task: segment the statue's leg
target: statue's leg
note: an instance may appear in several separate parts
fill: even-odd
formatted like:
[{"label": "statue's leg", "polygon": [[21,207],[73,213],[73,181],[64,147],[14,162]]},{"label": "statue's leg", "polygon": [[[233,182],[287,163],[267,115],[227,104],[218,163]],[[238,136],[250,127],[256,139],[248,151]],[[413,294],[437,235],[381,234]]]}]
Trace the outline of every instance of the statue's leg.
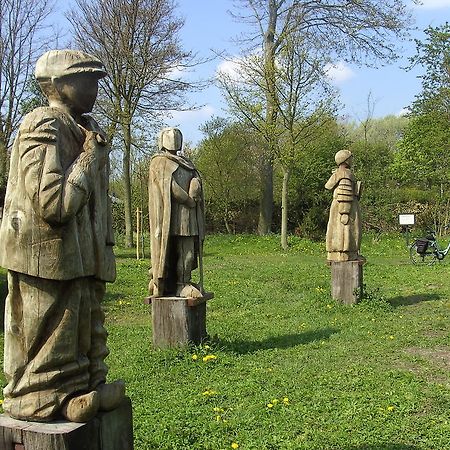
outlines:
[{"label": "statue's leg", "polygon": [[76,392],[88,390],[89,381],[89,362],[86,354],[80,353],[79,331],[85,329],[82,323],[85,317],[83,313],[85,299],[82,279],[64,281],[44,279],[9,271],[8,276],[8,286],[9,290],[5,310],[5,345],[4,368],[8,384],[4,390],[4,410],[13,417],[38,421],[47,421],[52,419],[58,414],[63,402]]},{"label": "statue's leg", "polygon": [[194,237],[188,236],[177,236],[177,252],[178,256],[177,261],[177,283],[189,284],[191,281],[191,274],[193,266],[194,258]]},{"label": "statue's leg", "polygon": [[89,367],[90,377],[90,388],[95,389],[101,383],[105,383],[108,370],[104,360],[109,353],[106,343],[108,334],[104,326],[105,315],[101,306],[101,302],[104,296],[106,289],[105,282],[91,278],[86,280],[89,285],[90,311],[91,322],[90,323],[90,336],[89,349],[87,353],[90,363]]},{"label": "statue's leg", "polygon": [[90,327],[91,331],[90,336],[90,347],[88,354],[90,364],[89,368],[90,376],[90,389],[94,389],[98,392],[100,410],[111,410],[117,407],[123,401],[125,394],[125,385],[123,381],[117,381],[113,383],[106,384],[106,377],[108,370],[104,360],[109,353],[106,343],[108,334],[104,326],[105,315],[101,306],[101,302],[104,296],[106,290],[106,286],[105,282],[94,279],[87,279],[90,295],[90,314],[91,320]]},{"label": "statue's leg", "polygon": [[177,288],[177,295],[183,297],[202,297],[202,293],[200,287],[192,282],[191,277],[192,271],[194,267],[195,257],[195,240],[199,238],[196,236],[179,236],[177,244],[178,251],[177,270],[178,287]]}]

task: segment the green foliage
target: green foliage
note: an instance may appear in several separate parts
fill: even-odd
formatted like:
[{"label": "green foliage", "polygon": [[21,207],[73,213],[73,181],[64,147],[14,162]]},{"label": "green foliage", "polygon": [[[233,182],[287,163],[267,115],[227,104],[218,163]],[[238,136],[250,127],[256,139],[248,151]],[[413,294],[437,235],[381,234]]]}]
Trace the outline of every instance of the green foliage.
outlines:
[{"label": "green foliage", "polygon": [[205,136],[193,155],[195,163],[202,176],[204,187],[208,216],[211,220],[209,224],[216,230],[231,232],[254,229],[245,225],[245,221],[253,225],[255,221],[247,217],[249,207],[257,203],[259,176],[257,156],[257,140],[252,141],[253,133],[245,130],[242,126],[230,122],[222,118],[213,118],[205,123],[202,129]]},{"label": "green foliage", "polygon": [[427,37],[424,42],[416,41],[417,53],[411,60],[412,64],[419,64],[425,67],[425,73],[422,77],[422,91],[417,97],[411,108],[410,120],[400,143],[391,168],[391,172],[399,183],[404,186],[427,190],[429,195],[426,204],[428,222],[432,222],[432,226],[439,231],[448,223],[449,217],[450,197],[449,193],[450,181],[450,157],[448,151],[450,147],[450,44],[450,28],[448,23],[440,27],[430,27],[425,30]]},{"label": "green foliage", "polygon": [[[304,237],[319,239],[324,237],[328,217],[327,210],[331,202],[330,194],[324,188],[324,184],[329,177],[334,166],[334,154],[345,146],[345,142],[338,124],[334,120],[330,120],[327,124],[320,129],[314,139],[299,155],[297,164],[293,165],[289,189],[289,205],[290,213],[288,230]],[[276,202],[280,202],[281,176],[277,172],[278,177],[276,181]]]},{"label": "green foliage", "polygon": [[411,67],[419,65],[425,68],[425,73],[420,77],[422,80],[422,90],[411,107],[413,115],[420,115],[426,112],[435,111],[445,115],[449,120],[450,114],[450,24],[447,22],[441,26],[429,27],[424,31],[426,35],[425,41],[416,40],[416,55],[410,59]]},{"label": "green foliage", "polygon": [[369,259],[364,268],[365,283],[374,298],[352,307],[341,305],[330,298],[329,269],[325,263],[325,245],[294,237],[289,251],[279,252],[279,236],[225,235],[209,236],[205,244],[205,278],[207,287],[216,294],[208,304],[207,327],[212,339],[207,345],[185,349],[155,350],[151,348],[151,315],[142,300],[147,294],[149,261],[135,261],[132,251],[118,248],[118,281],[108,287],[105,303],[111,353],[107,360],[110,380],[123,378],[133,402],[135,450],[231,449],[233,441],[242,449],[312,450],[323,449],[355,449],[440,450],[448,447],[450,436],[449,390],[450,378],[446,363],[449,354],[450,288],[446,282],[449,261],[422,270],[410,264],[404,241],[396,236],[378,236],[367,234],[363,242],[363,254]]}]

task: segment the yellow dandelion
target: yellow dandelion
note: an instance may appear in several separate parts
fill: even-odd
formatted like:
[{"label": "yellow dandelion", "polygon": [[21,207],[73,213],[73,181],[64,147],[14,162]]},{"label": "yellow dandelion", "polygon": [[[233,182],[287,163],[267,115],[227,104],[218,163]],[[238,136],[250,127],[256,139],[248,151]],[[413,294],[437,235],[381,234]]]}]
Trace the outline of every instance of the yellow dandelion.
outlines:
[{"label": "yellow dandelion", "polygon": [[196,361],[198,359],[198,355],[197,354],[193,354],[192,356],[192,360]]},{"label": "yellow dandelion", "polygon": [[267,406],[267,408],[271,409],[272,408],[275,406],[271,403],[268,403]]},{"label": "yellow dandelion", "polygon": [[394,339],[394,335],[390,335],[389,338],[389,339],[393,340],[391,339]]},{"label": "yellow dandelion", "polygon": [[214,360],[218,359],[217,358],[217,356],[212,354],[208,354],[210,355],[207,355],[202,358],[203,360],[203,362],[208,362]]},{"label": "yellow dandelion", "polygon": [[392,411],[396,408],[395,407],[391,405],[387,407],[387,410],[391,412]]},{"label": "yellow dandelion", "polygon": [[217,394],[217,392],[213,390],[207,389],[209,390],[204,391],[202,395],[207,396],[212,396]]},{"label": "yellow dandelion", "polygon": [[235,442],[234,441],[231,445],[232,450],[233,449],[237,449],[239,448],[239,444]]},{"label": "yellow dandelion", "polygon": [[288,397],[284,397],[283,399],[283,403],[286,405],[290,404],[289,403],[289,399]]}]

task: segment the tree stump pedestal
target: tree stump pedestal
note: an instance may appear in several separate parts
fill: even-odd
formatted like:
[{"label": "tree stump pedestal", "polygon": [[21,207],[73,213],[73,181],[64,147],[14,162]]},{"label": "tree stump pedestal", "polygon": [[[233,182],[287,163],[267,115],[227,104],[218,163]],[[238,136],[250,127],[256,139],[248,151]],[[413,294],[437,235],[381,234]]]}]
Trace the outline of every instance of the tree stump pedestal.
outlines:
[{"label": "tree stump pedestal", "polygon": [[206,293],[200,298],[174,297],[152,297],[148,299],[151,304],[152,321],[153,329],[153,345],[157,348],[164,348],[182,346],[192,343],[198,345],[207,337],[206,326],[206,302],[214,297],[213,293]]},{"label": "tree stump pedestal", "polygon": [[99,413],[95,418],[86,423],[76,423],[63,420],[44,423],[16,420],[4,414],[0,414],[0,450],[133,450],[132,410],[130,398],[126,398],[120,406],[112,411]]},{"label": "tree stump pedestal", "polygon": [[361,260],[343,261],[329,261],[328,263],[331,267],[331,290],[332,298],[346,304],[355,304],[360,300],[363,287],[363,265],[366,261],[362,258]]}]

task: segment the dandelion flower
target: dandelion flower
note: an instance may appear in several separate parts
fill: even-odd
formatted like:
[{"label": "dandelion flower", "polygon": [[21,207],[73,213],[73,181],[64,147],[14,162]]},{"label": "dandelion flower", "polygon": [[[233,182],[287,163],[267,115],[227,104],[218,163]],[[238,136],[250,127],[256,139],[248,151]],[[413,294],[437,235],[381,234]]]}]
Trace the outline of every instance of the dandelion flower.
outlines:
[{"label": "dandelion flower", "polygon": [[203,362],[208,362],[212,360],[216,360],[217,358],[217,356],[212,354],[209,354],[207,355],[202,358],[203,360]]},{"label": "dandelion flower", "polygon": [[389,337],[391,340],[395,338],[393,337],[395,336],[391,335]]},{"label": "dandelion flower", "polygon": [[392,411],[393,411],[395,407],[391,405],[387,407],[387,410],[391,412]]},{"label": "dandelion flower", "polygon": [[288,397],[284,397],[283,399],[283,403],[286,405],[290,404],[289,403],[289,399]]},{"label": "dandelion flower", "polygon": [[234,441],[231,445],[232,450],[233,449],[237,449],[239,448],[239,444],[235,442]]},{"label": "dandelion flower", "polygon": [[213,390],[207,389],[208,390],[204,391],[202,395],[207,396],[212,396],[217,394],[217,392]]},{"label": "dandelion flower", "polygon": [[192,360],[196,361],[198,359],[198,355],[197,354],[193,354],[192,356]]},{"label": "dandelion flower", "polygon": [[272,403],[268,403],[267,406],[267,408],[271,409],[271,407],[272,409],[274,405]]}]

